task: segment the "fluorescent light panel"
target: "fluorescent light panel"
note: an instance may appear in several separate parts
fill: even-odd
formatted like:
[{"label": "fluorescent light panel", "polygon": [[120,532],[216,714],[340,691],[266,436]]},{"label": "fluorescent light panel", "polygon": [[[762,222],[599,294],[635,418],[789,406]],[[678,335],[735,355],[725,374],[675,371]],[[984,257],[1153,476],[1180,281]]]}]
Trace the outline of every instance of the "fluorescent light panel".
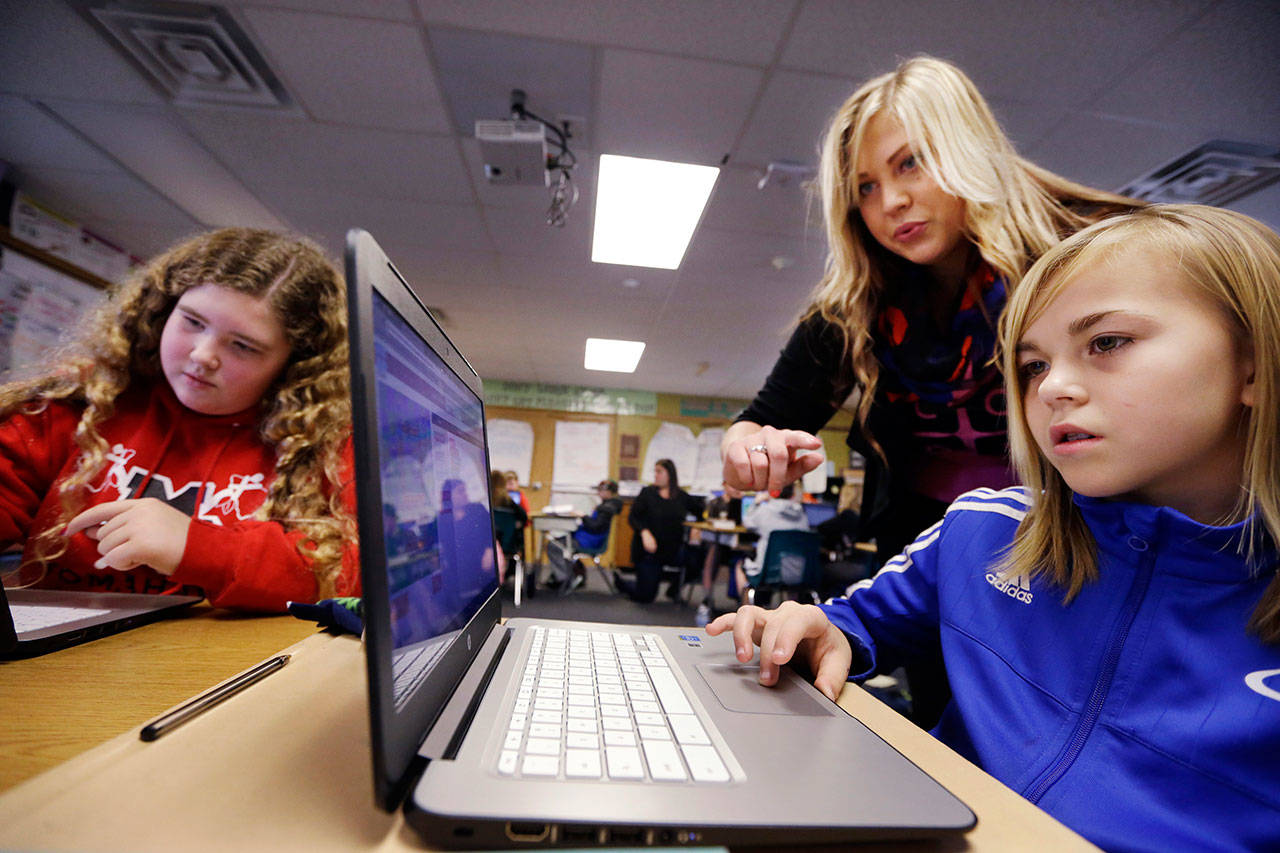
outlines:
[{"label": "fluorescent light panel", "polygon": [[586,338],[584,368],[591,370],[630,373],[635,371],[645,347],[645,342],[594,338]]},{"label": "fluorescent light panel", "polygon": [[591,261],[666,269],[678,268],[719,173],[719,168],[615,155],[600,155],[592,255]]}]

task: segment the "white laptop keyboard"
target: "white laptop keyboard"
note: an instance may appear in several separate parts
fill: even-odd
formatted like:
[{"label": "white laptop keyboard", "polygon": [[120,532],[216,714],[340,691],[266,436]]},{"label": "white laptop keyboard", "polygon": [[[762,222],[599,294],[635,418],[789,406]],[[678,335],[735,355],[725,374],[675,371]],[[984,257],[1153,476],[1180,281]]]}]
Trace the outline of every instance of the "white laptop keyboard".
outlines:
[{"label": "white laptop keyboard", "polygon": [[31,631],[59,626],[82,619],[106,614],[111,611],[105,609],[21,604],[11,604],[10,608],[16,632],[20,634]]},{"label": "white laptop keyboard", "polygon": [[497,765],[499,775],[561,779],[725,783],[731,779],[726,755],[708,730],[708,718],[697,699],[687,693],[673,672],[662,641],[657,635],[536,627],[518,692],[511,711]]}]

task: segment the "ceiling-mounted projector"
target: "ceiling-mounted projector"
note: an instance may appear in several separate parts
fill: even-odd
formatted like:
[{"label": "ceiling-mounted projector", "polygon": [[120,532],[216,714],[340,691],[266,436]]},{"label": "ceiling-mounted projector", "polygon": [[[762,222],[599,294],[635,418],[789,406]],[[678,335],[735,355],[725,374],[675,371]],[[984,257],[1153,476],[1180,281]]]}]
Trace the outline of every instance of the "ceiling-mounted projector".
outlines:
[{"label": "ceiling-mounted projector", "polygon": [[523,120],[478,120],[475,124],[475,135],[478,140],[487,180],[493,184],[549,186],[547,146],[543,125],[537,121]]}]

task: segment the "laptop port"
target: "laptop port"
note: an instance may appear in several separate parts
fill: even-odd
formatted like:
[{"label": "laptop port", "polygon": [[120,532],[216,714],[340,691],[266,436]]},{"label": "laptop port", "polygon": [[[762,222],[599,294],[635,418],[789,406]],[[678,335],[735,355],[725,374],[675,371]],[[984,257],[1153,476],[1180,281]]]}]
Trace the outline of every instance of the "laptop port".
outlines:
[{"label": "laptop port", "polygon": [[641,845],[646,842],[644,829],[640,828],[625,827],[609,828],[608,835],[608,843],[613,844],[622,844]]},{"label": "laptop port", "polygon": [[474,836],[475,830],[469,826],[456,826],[452,832],[453,836],[461,838],[469,838]]},{"label": "laptop port", "polygon": [[506,825],[506,835],[510,840],[528,843],[538,843],[546,840],[550,836],[551,825],[547,823],[509,821]]},{"label": "laptop port", "polygon": [[596,827],[568,825],[561,825],[559,834],[561,843],[572,844],[595,844],[603,842],[601,830]]}]

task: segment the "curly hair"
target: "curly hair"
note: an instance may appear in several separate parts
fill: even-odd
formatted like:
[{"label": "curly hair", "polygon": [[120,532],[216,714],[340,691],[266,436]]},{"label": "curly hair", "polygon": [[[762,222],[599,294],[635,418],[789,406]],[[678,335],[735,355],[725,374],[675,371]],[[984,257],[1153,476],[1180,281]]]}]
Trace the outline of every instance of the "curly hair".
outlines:
[{"label": "curly hair", "polygon": [[341,572],[343,543],[355,539],[355,521],[340,500],[345,476],[342,451],[351,433],[346,297],[342,276],[316,245],[304,239],[262,229],[226,228],[197,235],[156,256],[118,288],[85,326],[78,340],[41,376],[0,386],[0,418],[17,411],[38,412],[51,401],[64,400],[84,407],[73,437],[81,453],[73,472],[59,484],[60,517],[36,537],[34,553],[42,569],[67,550],[61,530],[83,505],[85,489],[106,463],[107,444],[97,427],[114,415],[116,399],[134,384],[164,381],[159,352],[163,327],[182,295],[191,288],[210,283],[246,295],[267,300],[291,347],[288,360],[262,398],[260,436],[276,453],[275,475],[266,500],[256,516],[304,532],[297,548],[313,567],[320,597],[333,596]]},{"label": "curly hair", "polygon": [[[879,379],[879,365],[872,351],[872,328],[894,269],[906,263],[876,241],[865,226],[858,208],[856,165],[868,125],[881,112],[900,120],[922,169],[946,192],[965,201],[964,234],[976,251],[1005,280],[1011,293],[1030,264],[1058,241],[1103,216],[1139,207],[1142,202],[1079,185],[1020,158],[974,84],[958,67],[939,59],[922,55],[901,63],[893,72],[872,78],[851,95],[831,116],[822,144],[817,188],[823,213],[829,251],[824,274],[799,320],[820,317],[841,333],[845,354],[844,374],[836,378],[842,399],[855,387],[863,389],[855,414],[864,431]],[[879,450],[875,437],[867,435],[872,446]]]}]

